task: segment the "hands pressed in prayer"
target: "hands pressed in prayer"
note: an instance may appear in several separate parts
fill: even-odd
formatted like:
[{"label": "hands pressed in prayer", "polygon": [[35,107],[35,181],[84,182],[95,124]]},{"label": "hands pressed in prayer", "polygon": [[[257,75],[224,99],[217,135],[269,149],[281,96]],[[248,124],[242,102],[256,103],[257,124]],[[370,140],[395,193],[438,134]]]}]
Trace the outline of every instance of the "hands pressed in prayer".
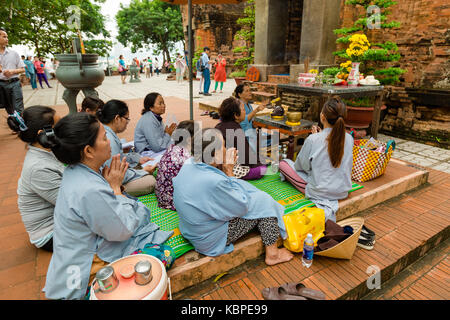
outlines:
[{"label": "hands pressed in prayer", "polygon": [[223,171],[226,175],[231,177],[234,176],[233,169],[238,159],[238,150],[235,148],[231,148],[226,150],[225,162],[222,166]]},{"label": "hands pressed in prayer", "polygon": [[113,156],[110,165],[110,167],[106,166],[103,170],[102,175],[108,182],[116,195],[120,195],[122,194],[121,190],[121,186],[126,172],[128,168],[128,163],[125,157],[120,161],[120,154],[116,154],[118,155]]},{"label": "hands pressed in prayer", "polygon": [[321,128],[319,126],[313,125],[311,129],[311,132],[314,133],[312,134],[317,133],[321,131]]},{"label": "hands pressed in prayer", "polygon": [[176,123],[172,123],[169,128],[167,125],[165,128],[165,133],[170,134],[168,135],[172,135],[173,131],[177,128],[177,124]]}]

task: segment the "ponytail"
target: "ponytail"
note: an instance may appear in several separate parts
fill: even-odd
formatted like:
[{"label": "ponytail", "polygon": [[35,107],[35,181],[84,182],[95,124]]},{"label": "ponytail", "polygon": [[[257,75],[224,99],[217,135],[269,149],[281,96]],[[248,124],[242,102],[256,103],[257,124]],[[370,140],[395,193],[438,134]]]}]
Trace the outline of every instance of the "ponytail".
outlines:
[{"label": "ponytail", "polygon": [[327,139],[328,143],[328,151],[331,163],[334,168],[338,168],[340,165],[344,154],[345,134],[346,134],[344,117],[346,117],[346,107],[342,100],[338,97],[332,97],[325,103],[323,108],[322,113],[327,120],[329,124],[333,126],[332,130]]},{"label": "ponytail", "polygon": [[46,127],[52,127],[54,124],[54,120],[55,110],[49,107],[43,106],[32,106],[25,109],[21,116],[16,110],[13,114],[8,116],[7,123],[11,130],[18,134],[18,136],[23,142],[31,144],[38,142],[39,131]]}]

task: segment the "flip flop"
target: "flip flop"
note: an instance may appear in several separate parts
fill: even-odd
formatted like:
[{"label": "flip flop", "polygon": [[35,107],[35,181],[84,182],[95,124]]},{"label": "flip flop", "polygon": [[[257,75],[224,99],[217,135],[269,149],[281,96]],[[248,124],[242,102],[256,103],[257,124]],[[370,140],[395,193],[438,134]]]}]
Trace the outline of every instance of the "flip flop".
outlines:
[{"label": "flip flop", "polygon": [[265,300],[308,300],[305,298],[300,296],[292,295],[287,294],[286,290],[282,287],[274,287],[270,288],[264,288],[262,291],[262,295]]},{"label": "flip flop", "polygon": [[306,288],[304,284],[300,283],[295,283],[291,282],[293,283],[287,283],[281,286],[288,295],[294,295],[303,297],[308,300],[325,300],[326,298],[324,293],[318,290],[313,289],[309,288]]}]

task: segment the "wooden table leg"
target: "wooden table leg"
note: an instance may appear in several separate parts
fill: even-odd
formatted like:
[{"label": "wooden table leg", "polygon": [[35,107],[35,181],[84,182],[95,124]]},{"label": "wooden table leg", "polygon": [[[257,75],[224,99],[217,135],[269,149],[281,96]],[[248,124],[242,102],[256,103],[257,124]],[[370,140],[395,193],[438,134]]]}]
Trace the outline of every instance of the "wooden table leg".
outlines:
[{"label": "wooden table leg", "polygon": [[294,160],[294,145],[295,137],[293,136],[289,136],[288,152],[287,157],[289,159]]},{"label": "wooden table leg", "polygon": [[376,139],[378,134],[380,117],[382,101],[383,99],[383,92],[382,92],[376,97],[374,110],[373,115],[371,132],[371,136]]}]

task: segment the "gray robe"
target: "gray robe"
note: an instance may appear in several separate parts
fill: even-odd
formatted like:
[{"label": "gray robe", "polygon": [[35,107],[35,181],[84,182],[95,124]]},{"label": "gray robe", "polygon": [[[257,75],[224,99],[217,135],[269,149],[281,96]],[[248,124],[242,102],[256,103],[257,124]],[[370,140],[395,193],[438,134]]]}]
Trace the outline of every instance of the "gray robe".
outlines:
[{"label": "gray robe", "polygon": [[[104,125],[106,132],[107,137],[110,141],[111,149],[111,158],[104,163],[109,166],[114,155],[120,154],[122,160],[124,156],[122,148],[122,144],[119,138],[116,134],[111,128],[106,125]],[[127,184],[127,183],[145,176],[148,175],[148,172],[144,170],[136,170],[129,167],[124,177],[123,184]],[[128,157],[127,160],[128,162]]]},{"label": "gray robe", "polygon": [[165,133],[165,126],[163,121],[160,122],[150,110],[141,117],[136,126],[135,130],[134,139],[135,149],[137,153],[141,153],[144,151],[148,151],[150,150],[156,153],[168,148],[166,147],[173,143],[169,134]]},{"label": "gray robe", "polygon": [[92,262],[95,254],[103,261],[112,262],[133,252],[148,243],[162,244],[174,233],[159,230],[158,226],[150,221],[150,210],[141,203],[133,199],[122,196],[116,196],[108,183],[101,174],[82,164],[78,164],[67,167],[64,173],[54,212],[54,233],[53,240],[54,250],[48,270],[45,287],[46,297],[50,299],[79,299],[83,298],[87,290]]}]

